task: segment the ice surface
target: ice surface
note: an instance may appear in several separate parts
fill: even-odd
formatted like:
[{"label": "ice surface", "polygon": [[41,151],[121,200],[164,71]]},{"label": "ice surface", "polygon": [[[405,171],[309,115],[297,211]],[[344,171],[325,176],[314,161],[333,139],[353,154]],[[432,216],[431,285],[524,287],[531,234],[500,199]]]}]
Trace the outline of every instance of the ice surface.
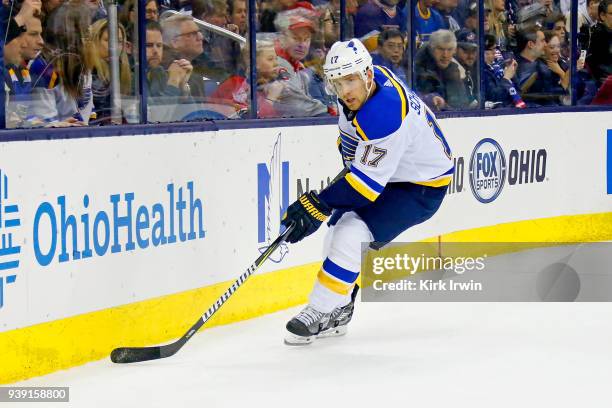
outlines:
[{"label": "ice surface", "polygon": [[[248,321],[201,331],[176,355],[168,359],[128,365],[115,365],[107,359],[23,382],[18,385],[70,386],[70,403],[36,403],[31,406],[129,408],[150,407],[404,407],[599,407],[610,406],[609,386],[612,380],[612,303],[358,303],[346,337],[319,340],[310,346],[290,347],[283,344],[284,323],[300,309],[287,310]],[[25,407],[30,404],[20,403],[16,407]]]}]

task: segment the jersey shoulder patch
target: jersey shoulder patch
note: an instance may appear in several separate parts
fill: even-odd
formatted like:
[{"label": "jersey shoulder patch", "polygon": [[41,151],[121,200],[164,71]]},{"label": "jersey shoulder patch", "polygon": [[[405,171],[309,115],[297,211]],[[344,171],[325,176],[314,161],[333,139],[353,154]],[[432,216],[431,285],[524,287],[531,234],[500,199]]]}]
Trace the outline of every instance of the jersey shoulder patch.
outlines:
[{"label": "jersey shoulder patch", "polygon": [[358,136],[363,140],[373,140],[383,138],[398,130],[401,125],[408,112],[408,100],[405,91],[400,82],[387,68],[380,66],[375,66],[374,71],[374,78],[376,83],[377,89],[376,93],[371,97],[357,113],[352,122],[356,129]]}]

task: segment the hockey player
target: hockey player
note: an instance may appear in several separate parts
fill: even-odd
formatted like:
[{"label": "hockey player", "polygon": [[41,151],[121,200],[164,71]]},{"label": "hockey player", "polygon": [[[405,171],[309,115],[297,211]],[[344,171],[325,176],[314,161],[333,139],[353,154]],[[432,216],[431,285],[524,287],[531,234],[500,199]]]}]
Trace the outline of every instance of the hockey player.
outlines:
[{"label": "hockey player", "polygon": [[290,345],[309,344],[314,338],[344,334],[353,312],[354,301],[358,288],[355,283],[360,272],[361,242],[370,243],[370,247],[378,249],[407,229],[430,218],[440,207],[453,173],[453,163],[450,149],[432,113],[413,91],[409,90],[388,68],[373,65],[370,54],[358,39],[343,42],[336,42],[327,54],[324,71],[328,92],[338,95],[339,127],[341,152],[347,172],[320,193],[312,191],[305,193],[289,207],[282,221],[285,226],[295,223],[296,227],[286,241],[295,243],[315,232],[330,215],[325,248],[326,256],[310,296],[308,305],[296,316],[287,323],[288,332],[285,342]]}]

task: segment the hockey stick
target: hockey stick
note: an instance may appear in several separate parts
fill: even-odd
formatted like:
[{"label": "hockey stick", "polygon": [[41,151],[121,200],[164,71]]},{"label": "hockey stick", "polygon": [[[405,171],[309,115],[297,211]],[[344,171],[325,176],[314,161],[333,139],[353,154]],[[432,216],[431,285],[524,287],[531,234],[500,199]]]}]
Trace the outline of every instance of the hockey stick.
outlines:
[{"label": "hockey stick", "polygon": [[214,314],[233,294],[270,256],[285,240],[296,226],[292,223],[255,261],[226,291],[208,310],[181,338],[170,344],[160,346],[144,347],[123,347],[114,349],[110,356],[112,362],[117,363],[129,363],[146,361],[169,357],[178,352],[183,346]]}]

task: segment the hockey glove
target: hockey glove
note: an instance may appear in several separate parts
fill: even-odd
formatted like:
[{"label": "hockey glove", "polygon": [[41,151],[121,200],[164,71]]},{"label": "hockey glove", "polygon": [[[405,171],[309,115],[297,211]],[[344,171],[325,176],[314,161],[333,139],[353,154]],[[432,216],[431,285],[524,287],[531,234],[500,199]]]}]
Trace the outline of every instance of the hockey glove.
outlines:
[{"label": "hockey glove", "polygon": [[289,226],[292,222],[296,224],[293,231],[288,237],[286,241],[290,243],[296,243],[315,232],[331,213],[331,209],[322,201],[319,198],[315,192],[311,191],[304,194],[296,201],[290,205],[281,222],[285,227]]}]

